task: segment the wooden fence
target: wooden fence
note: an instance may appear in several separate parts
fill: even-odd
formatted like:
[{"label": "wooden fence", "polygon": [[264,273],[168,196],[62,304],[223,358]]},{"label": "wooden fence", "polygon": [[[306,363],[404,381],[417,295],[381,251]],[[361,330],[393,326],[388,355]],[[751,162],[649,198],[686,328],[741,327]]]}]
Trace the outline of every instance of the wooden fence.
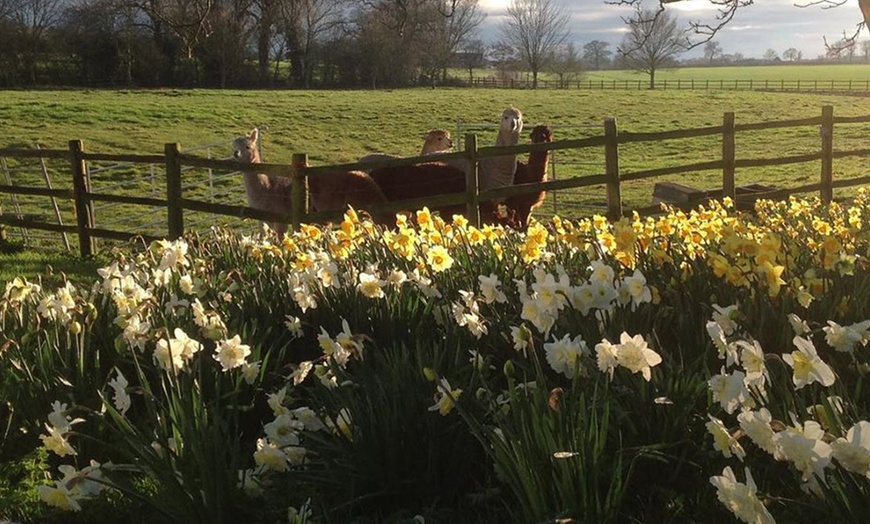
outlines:
[{"label": "wooden fence", "polygon": [[[834,117],[833,106],[824,106],[819,117],[758,123],[735,124],[734,113],[724,113],[722,125],[702,128],[646,133],[619,132],[615,118],[605,119],[603,135],[579,139],[506,147],[477,147],[475,134],[466,134],[463,152],[414,157],[378,162],[309,167],[306,154],[294,154],[291,164],[267,164],[243,165],[231,160],[216,160],[182,153],[177,143],[166,144],[163,155],[124,155],[87,153],[78,139],[69,142],[69,150],[23,149],[0,149],[0,157],[68,159],[73,182],[71,190],[0,184],[0,192],[15,195],[33,195],[74,201],[76,225],[53,224],[24,217],[0,215],[0,225],[78,234],[81,256],[88,257],[94,253],[96,237],[126,241],[139,233],[96,227],[92,205],[97,201],[167,208],[167,237],[178,238],[185,231],[185,211],[196,211],[234,217],[288,222],[295,228],[303,222],[316,222],[341,216],[336,212],[308,213],[306,176],[314,174],[387,165],[401,165],[425,161],[465,159],[467,192],[385,204],[369,211],[388,212],[431,206],[466,204],[469,223],[479,225],[478,202],[520,194],[604,185],[606,189],[607,216],[612,220],[622,216],[621,183],[663,176],[710,170],[722,171],[721,190],[703,192],[702,197],[738,196],[735,184],[735,170],[742,168],[772,166],[820,161],[820,178],[818,182],[753,195],[760,198],[783,198],[792,194],[818,191],[823,200],[832,201],[834,189],[870,183],[870,176],[835,181],[833,177],[833,159],[851,156],[870,157],[870,149],[833,151],[834,124],[870,123],[870,115],[857,117]],[[189,166],[230,171],[243,170],[293,178],[292,208],[288,214],[275,214],[243,206],[212,203],[186,198],[182,190],[182,169]],[[587,148],[604,147],[603,173],[478,191],[477,164],[480,159],[499,155]],[[721,158],[712,161],[622,173],[619,164],[619,148],[622,144],[707,136],[721,135]],[[97,161],[161,164],[166,167],[166,199],[93,192],[87,163]],[[736,133],[797,126],[818,126],[820,133],[820,150],[814,153],[770,158],[737,159],[735,140]],[[654,212],[658,207],[638,210],[642,212]]]},{"label": "wooden fence", "polygon": [[[654,90],[744,90],[775,91],[870,92],[870,79],[862,80],[804,80],[722,79],[713,80],[707,79],[667,79],[654,81]],[[597,90],[646,90],[650,88],[648,78],[631,80],[615,80],[593,79],[567,80],[563,81],[538,79],[537,89],[574,89]],[[485,77],[461,82],[466,87],[517,89],[532,89],[532,80],[522,79]]]}]

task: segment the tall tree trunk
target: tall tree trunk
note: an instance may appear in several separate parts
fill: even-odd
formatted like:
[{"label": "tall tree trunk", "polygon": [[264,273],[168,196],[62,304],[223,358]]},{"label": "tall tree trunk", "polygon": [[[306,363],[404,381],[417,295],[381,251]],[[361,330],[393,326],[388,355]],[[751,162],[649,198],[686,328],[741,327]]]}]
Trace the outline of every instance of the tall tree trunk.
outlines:
[{"label": "tall tree trunk", "polygon": [[259,81],[261,86],[267,86],[271,84],[269,67],[271,42],[272,36],[272,20],[274,19],[275,3],[273,0],[261,0],[262,15],[257,28],[257,50]]},{"label": "tall tree trunk", "polygon": [[652,68],[649,73],[649,89],[654,91],[655,87],[655,70],[656,69]]}]

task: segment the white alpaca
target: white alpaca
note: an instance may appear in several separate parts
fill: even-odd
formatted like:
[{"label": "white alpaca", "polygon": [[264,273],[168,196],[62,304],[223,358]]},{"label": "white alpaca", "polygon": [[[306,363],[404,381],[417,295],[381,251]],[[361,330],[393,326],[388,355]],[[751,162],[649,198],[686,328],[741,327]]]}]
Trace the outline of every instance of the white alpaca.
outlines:
[{"label": "white alpaca", "polygon": [[[243,172],[243,179],[249,207],[264,211],[287,214],[291,208],[291,180],[285,177],[273,176],[251,172]],[[242,163],[255,164],[261,163],[258,145],[259,132],[255,127],[249,135],[236,138],[233,142],[233,156]],[[286,224],[277,222],[269,222],[268,225],[281,237],[286,230]]]},{"label": "white alpaca", "polygon": [[[492,188],[509,186],[513,184],[516,167],[516,154],[484,158],[479,161],[479,185],[481,191]],[[513,107],[509,107],[503,111],[495,146],[510,146],[517,145],[523,126],[523,117],[521,111]]]},{"label": "white alpaca", "polygon": [[[421,149],[420,156],[431,154],[449,152],[453,147],[453,142],[449,131],[442,129],[432,129],[423,137],[424,141],[423,145]],[[382,153],[371,153],[360,158],[357,162],[370,162],[402,158],[401,156]]]}]

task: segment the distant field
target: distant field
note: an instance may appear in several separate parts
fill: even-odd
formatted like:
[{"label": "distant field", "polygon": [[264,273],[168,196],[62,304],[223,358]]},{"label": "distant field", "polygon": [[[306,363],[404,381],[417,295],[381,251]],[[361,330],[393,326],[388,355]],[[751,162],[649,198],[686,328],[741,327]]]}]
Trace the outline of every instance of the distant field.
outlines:
[{"label": "distant field", "polygon": [[[774,81],[783,80],[787,81],[798,80],[804,81],[846,80],[861,81],[870,80],[870,64],[860,64],[812,65],[782,65],[734,67],[700,67],[665,69],[656,73],[657,80],[728,80],[767,80]],[[585,74],[585,79],[628,80],[645,79],[647,75],[625,70],[613,71],[590,71]]]},{"label": "distant field", "polygon": [[[455,133],[478,132],[480,146],[494,143],[493,125],[504,108],[512,104],[525,112],[528,131],[537,123],[553,124],[557,140],[600,135],[605,117],[616,117],[620,130],[635,132],[665,131],[721,125],[724,112],[734,111],[738,124],[819,116],[823,105],[834,105],[836,116],[870,115],[870,100],[864,97],[810,93],[768,93],[741,91],[608,91],[566,90],[419,89],[386,91],[244,91],[216,90],[90,91],[5,91],[0,109],[0,146],[66,148],[70,139],[82,139],[88,152],[162,154],[165,142],[180,142],[183,148],[218,142],[211,155],[229,156],[229,140],[259,125],[265,129],[263,151],[266,162],[289,163],[292,153],[308,153],[312,165],[347,162],[373,150],[406,155],[417,154],[426,129],[444,127]],[[721,154],[720,139],[711,137],[623,145],[619,153],[622,172],[716,160]],[[738,134],[737,159],[774,157],[819,151],[818,128],[807,127]],[[137,195],[164,195],[161,165],[152,170],[127,168],[96,173],[94,191],[107,187]],[[758,183],[783,186],[817,182],[820,166],[816,163],[737,171],[738,184]],[[185,174],[185,195],[239,205],[245,201],[240,179],[206,179],[204,174]],[[600,211],[604,201],[604,189],[598,187],[560,194],[542,210],[542,214],[574,215]],[[603,151],[595,149],[557,153],[554,174],[559,178],[603,173]],[[867,125],[854,124],[839,126],[835,132],[835,150],[865,148],[869,129]],[[623,198],[627,207],[649,204],[654,180],[623,184]],[[721,173],[700,172],[684,175],[675,181],[703,189],[721,188]],[[868,174],[866,159],[839,159],[835,161],[835,177],[854,177]],[[44,184],[38,164],[9,166],[18,183]],[[98,227],[112,221],[130,227],[136,224],[123,209],[97,210]],[[55,187],[68,187],[68,166],[62,161],[47,165]],[[166,222],[159,212],[139,209],[160,228]],[[34,204],[41,215],[51,218],[52,213],[46,198]],[[12,208],[8,196],[0,194],[1,209],[8,214]],[[490,129],[473,128],[474,123],[488,124]]]},{"label": "distant field", "polygon": [[[859,63],[857,58],[854,64],[815,64],[797,65],[793,64],[721,67],[685,67],[662,69],[656,72],[657,81],[693,80],[698,81],[730,81],[739,80],[772,81],[794,81],[798,80],[810,82],[817,81],[853,81],[857,83],[870,80],[870,63]],[[627,81],[648,80],[647,74],[628,70],[606,70],[602,71],[584,71],[580,77],[581,81]],[[495,75],[495,69],[475,71],[475,77],[487,77]],[[456,77],[467,79],[467,72],[456,71],[451,74]],[[547,80],[556,80],[553,75],[542,73],[539,78]]]}]

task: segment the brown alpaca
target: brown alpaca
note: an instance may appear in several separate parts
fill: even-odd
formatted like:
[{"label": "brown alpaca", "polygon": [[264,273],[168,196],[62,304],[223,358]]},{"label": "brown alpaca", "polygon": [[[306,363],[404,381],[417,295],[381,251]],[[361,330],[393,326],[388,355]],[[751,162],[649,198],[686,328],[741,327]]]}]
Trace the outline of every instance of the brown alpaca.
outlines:
[{"label": "brown alpaca", "polygon": [[[423,136],[424,142],[421,149],[420,156],[431,154],[449,152],[453,147],[453,142],[449,131],[442,129],[431,129]],[[372,162],[382,160],[388,160],[402,158],[400,156],[382,153],[371,153],[360,158],[357,162]]]},{"label": "brown alpaca", "polygon": [[[479,163],[479,183],[481,191],[493,188],[513,185],[517,159],[515,154],[492,157],[482,158]],[[523,115],[519,109],[509,107],[503,111],[495,146],[512,146],[517,144],[523,127]]]},{"label": "brown alpaca", "polygon": [[[376,168],[371,171],[371,177],[383,191],[389,202],[431,197],[448,194],[464,193],[466,189],[465,170],[443,162],[430,162],[412,165]],[[490,202],[479,202],[479,212],[482,223],[510,226],[514,225],[513,212],[506,216],[499,216],[496,205]],[[430,211],[437,212],[442,219],[450,221],[453,215],[465,215],[468,209],[465,203],[451,205],[429,206]]]},{"label": "brown alpaca", "polygon": [[[461,169],[442,162],[430,162],[421,164],[375,168],[370,173],[371,178],[382,190],[388,201],[396,201],[430,197],[443,194],[462,193],[466,190],[465,172]],[[430,208],[433,212],[437,211],[445,220],[449,220],[453,214],[463,214],[466,209],[464,204],[453,205]]]},{"label": "brown alpaca", "polygon": [[[350,205],[357,210],[369,210],[371,206],[385,203],[388,201],[382,190],[368,174],[362,171],[345,171],[341,172],[312,174],[308,176],[308,184],[311,208],[315,211],[343,211]],[[374,222],[395,225],[395,214],[371,214]]]},{"label": "brown alpaca", "polygon": [[[534,152],[529,153],[528,165],[518,161],[514,178],[514,185],[542,182],[546,180],[549,164],[550,150],[546,151]],[[546,191],[540,191],[536,193],[530,193],[508,197],[505,203],[514,213],[514,221],[517,228],[527,228],[533,210],[539,207],[544,202]],[[530,135],[532,143],[552,143],[554,134],[549,126],[539,125],[534,127]]]},{"label": "brown alpaca", "polygon": [[[359,171],[346,171],[343,172],[314,174],[308,177],[311,208],[317,211],[343,210],[349,205],[359,210],[366,209],[372,205],[381,204],[387,201],[382,191],[366,173]],[[292,183],[289,178],[251,173],[244,173],[243,177],[249,206],[256,209],[278,213],[289,213],[291,208],[291,191]],[[262,163],[257,145],[258,131],[255,127],[250,135],[237,138],[233,143],[235,159],[245,163]],[[269,222],[269,226],[280,236],[286,232],[286,223]],[[389,221],[391,217],[384,217],[382,221]]]},{"label": "brown alpaca", "polygon": [[[291,182],[289,178],[248,172],[243,172],[243,178],[248,204],[250,208],[276,213],[289,213],[291,208]],[[233,142],[233,157],[242,163],[255,164],[261,163],[258,145],[258,129],[254,128],[249,135],[236,138]],[[286,224],[277,222],[269,222],[268,224],[280,237],[286,230]]]}]

